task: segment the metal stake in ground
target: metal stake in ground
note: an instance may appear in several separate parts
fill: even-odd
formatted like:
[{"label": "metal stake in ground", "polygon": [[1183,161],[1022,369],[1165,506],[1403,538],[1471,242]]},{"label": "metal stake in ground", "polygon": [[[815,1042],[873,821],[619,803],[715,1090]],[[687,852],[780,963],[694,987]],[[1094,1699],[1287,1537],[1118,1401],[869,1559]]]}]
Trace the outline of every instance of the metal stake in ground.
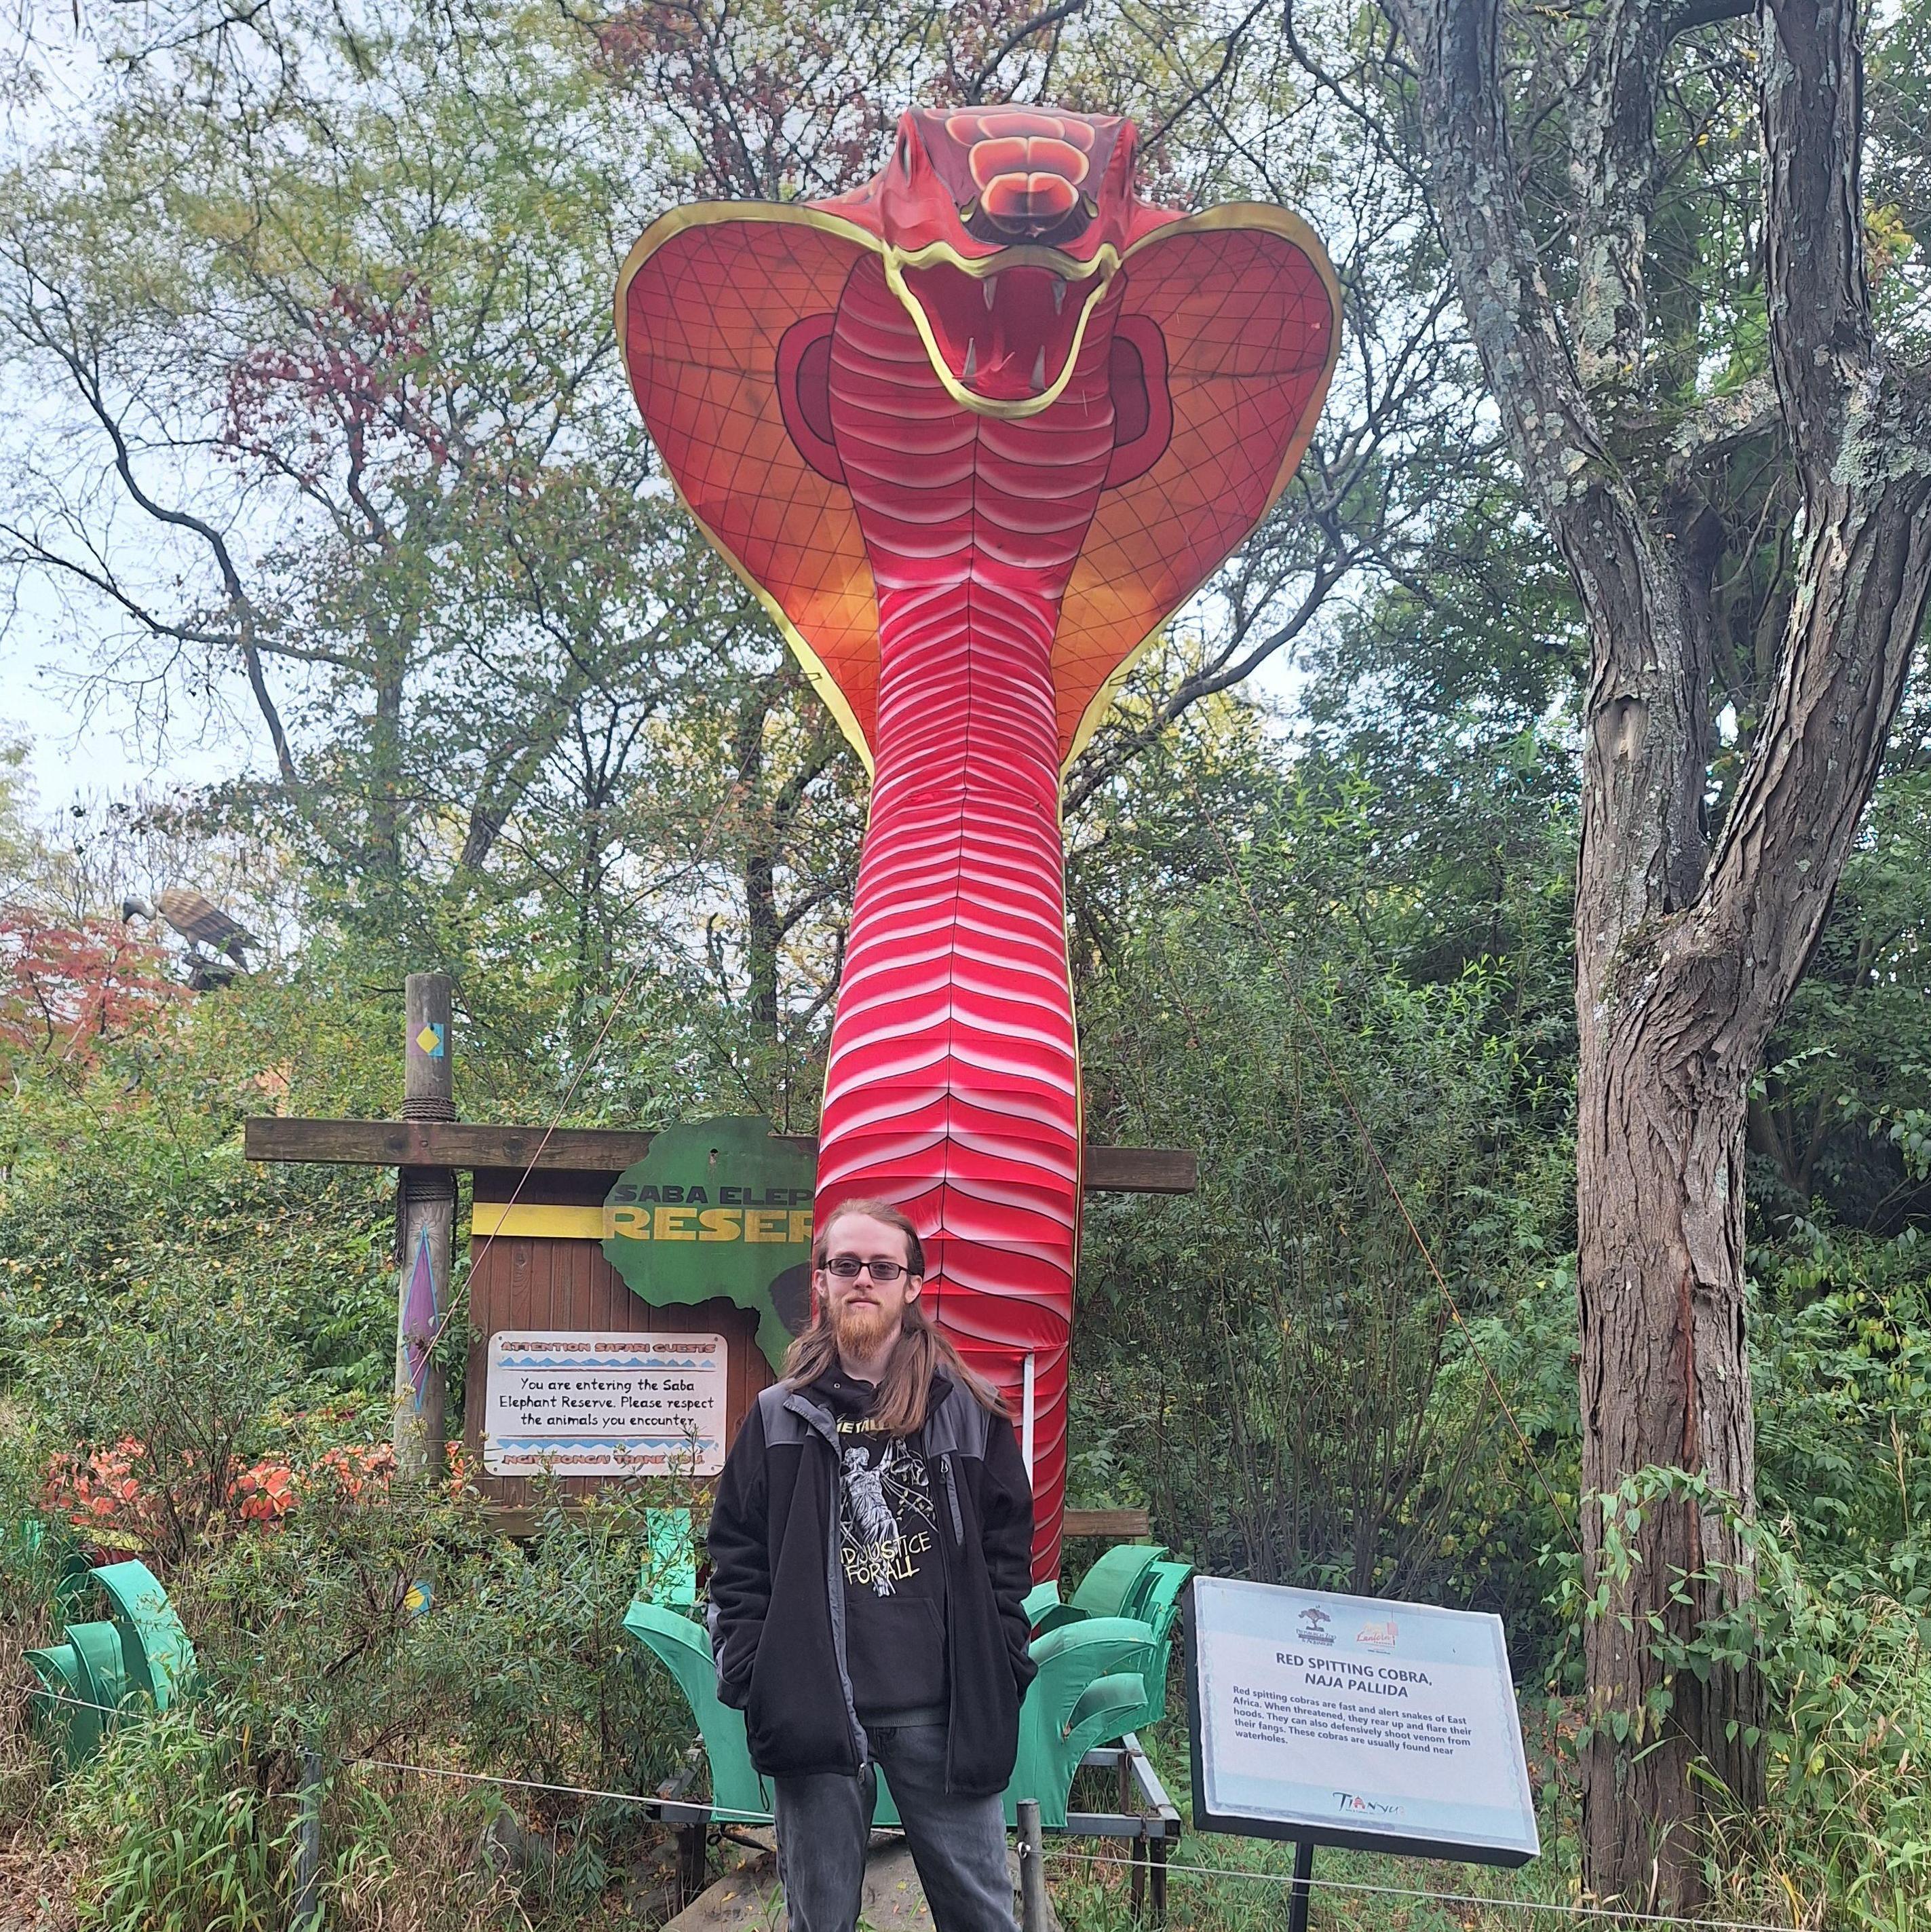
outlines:
[{"label": "metal stake in ground", "polygon": [[[398,1317],[393,1434],[397,1480],[417,1483],[439,1478],[444,1461],[445,1387],[433,1345],[448,1300],[456,1189],[454,1173],[447,1168],[403,1167],[400,1175]],[[445,974],[409,974],[406,987],[404,1120],[454,1120],[451,982]]]},{"label": "metal stake in ground", "polygon": [[1296,1841],[1293,1883],[1290,1896],[1288,1932],[1307,1932],[1312,1889],[1311,1883],[1315,1847],[1312,1840],[1303,1839]]},{"label": "metal stake in ground", "polygon": [[1042,1858],[1041,1808],[1036,1798],[1021,1798],[1017,1803],[1022,1932],[1045,1932],[1048,1924],[1046,1895]]},{"label": "metal stake in ground", "polygon": [[316,1932],[321,1923],[319,1897],[321,1866],[320,1810],[323,1778],[320,1754],[310,1745],[304,1747],[295,1846],[295,1883],[291,1932]]}]

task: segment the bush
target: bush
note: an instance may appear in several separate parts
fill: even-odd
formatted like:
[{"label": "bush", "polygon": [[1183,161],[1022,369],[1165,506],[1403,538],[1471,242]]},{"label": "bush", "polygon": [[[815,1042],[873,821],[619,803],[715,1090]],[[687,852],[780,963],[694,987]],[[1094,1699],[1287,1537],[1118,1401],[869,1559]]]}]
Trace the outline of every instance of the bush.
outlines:
[{"label": "bush", "polygon": [[128,1292],[115,1324],[41,1347],[26,1377],[52,1436],[77,1446],[57,1459],[49,1472],[49,1502],[91,1520],[88,1534],[102,1547],[145,1551],[172,1568],[239,1509],[235,1485],[246,1468],[286,1441],[289,1428],[281,1403],[297,1386],[297,1359],[259,1304],[240,1294],[208,1294],[192,1284]]},{"label": "bush", "polygon": [[84,1875],[76,1898],[82,1927],[117,1932],[136,1925],[155,1932],[277,1932],[283,1918],[275,1811],[246,1750],[230,1742],[246,1730],[222,1707],[190,1704],[111,1732],[100,1751],[70,1780],[64,1793],[63,1833],[86,1851]]},{"label": "bush", "polygon": [[1805,1220],[1783,1246],[1753,1256],[1765,1284],[1753,1339],[1753,1374],[1759,1418],[1759,1491],[1767,1513],[1792,1521],[1809,1562],[1825,1570],[1888,1568],[1891,1552],[1931,1520],[1931,1244],[1918,1239],[1915,1228],[1885,1240]]},{"label": "bush", "polygon": [[[1744,1735],[1745,1748],[1764,1750],[1768,1799],[1760,1815],[1732,1811],[1708,1862],[1711,1885],[1744,1916],[1761,1920],[1795,1909],[1801,1923],[1898,1932],[1931,1918],[1931,1795],[1921,1769],[1931,1746],[1931,1585],[1912,1580],[1931,1570],[1918,1547],[1899,1548],[1879,1568],[1829,1572],[1805,1568],[1792,1521],[1743,1516],[1732,1499],[1681,1470],[1656,1468],[1627,1478],[1612,1496],[1585,1500],[1606,1513],[1603,1568],[1612,1580],[1634,1565],[1640,1517],[1660,1507],[1693,1507],[1723,1524],[1747,1555],[1755,1587],[1740,1603],[1683,1636],[1659,1628],[1647,1641],[1664,1675],[1642,1710],[1604,1710],[1593,1718],[1636,1749],[1669,1722],[1675,1684],[1691,1676],[1705,1682],[1746,1664],[1762,1678],[1766,1722]],[[1606,1601],[1582,1596],[1576,1559],[1564,1564],[1571,1638]],[[1671,1580],[1681,1600],[1690,1601],[1711,1577],[1678,1574]],[[1723,1594],[1741,1595],[1729,1578]]]}]

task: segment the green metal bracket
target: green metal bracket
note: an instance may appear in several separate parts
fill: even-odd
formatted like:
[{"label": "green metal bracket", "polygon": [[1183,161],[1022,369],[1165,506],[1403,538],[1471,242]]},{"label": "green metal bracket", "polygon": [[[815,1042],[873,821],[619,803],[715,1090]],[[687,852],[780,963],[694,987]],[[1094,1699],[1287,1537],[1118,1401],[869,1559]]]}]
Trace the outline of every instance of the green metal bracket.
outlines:
[{"label": "green metal bracket", "polygon": [[718,1697],[709,1635],[703,1624],[670,1609],[639,1600],[633,1601],[623,1620],[625,1628],[671,1672],[697,1725],[710,1767],[712,1804],[727,1819],[769,1814],[772,1796],[751,1762],[742,1713],[724,1705]]},{"label": "green metal bracket", "polygon": [[[1099,1614],[1060,1602],[1050,1585],[1030,1594],[1027,1609],[1036,1621],[1031,1651],[1039,1670],[1021,1706],[1017,1763],[1003,1802],[1009,1823],[1020,1797],[1037,1797],[1046,1826],[1063,1827],[1073,1775],[1086,1751],[1159,1715],[1162,1707],[1170,1637],[1189,1564],[1162,1561],[1163,1550],[1135,1545],[1086,1593],[1088,1604],[1130,1598],[1147,1606],[1141,1614]],[[682,1573],[664,1559],[674,1556],[680,1533],[688,1548],[688,1520],[682,1511],[665,1511],[649,1526],[653,1550],[646,1570],[661,1599],[634,1600],[624,1619],[625,1628],[669,1670],[683,1694],[709,1760],[713,1804],[721,1817],[769,1812],[770,1793],[750,1762],[742,1714],[719,1701],[709,1636],[694,1603],[682,1603]],[[881,1777],[873,1822],[883,1827],[898,1822],[895,1800]]]},{"label": "green metal bracket", "polygon": [[1086,1574],[1071,1600],[1074,1606],[1091,1616],[1134,1616],[1134,1600],[1143,1587],[1148,1571],[1168,1555],[1165,1546],[1153,1544],[1119,1544],[1101,1554]]},{"label": "green metal bracket", "polygon": [[120,1632],[128,1676],[134,1688],[146,1694],[158,1712],[170,1708],[193,1676],[194,1660],[191,1644],[159,1580],[139,1561],[127,1561],[95,1568],[91,1574],[109,1599],[114,1624]]}]

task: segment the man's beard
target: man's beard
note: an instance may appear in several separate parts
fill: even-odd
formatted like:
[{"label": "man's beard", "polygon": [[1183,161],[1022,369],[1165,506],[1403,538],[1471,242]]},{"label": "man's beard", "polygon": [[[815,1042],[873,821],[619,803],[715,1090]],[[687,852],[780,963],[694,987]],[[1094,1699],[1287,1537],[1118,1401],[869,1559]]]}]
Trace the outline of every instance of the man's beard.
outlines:
[{"label": "man's beard", "polygon": [[835,1340],[846,1353],[862,1358],[870,1356],[879,1351],[902,1325],[901,1318],[890,1310],[875,1304],[867,1305],[841,1304],[832,1305],[828,1312]]}]

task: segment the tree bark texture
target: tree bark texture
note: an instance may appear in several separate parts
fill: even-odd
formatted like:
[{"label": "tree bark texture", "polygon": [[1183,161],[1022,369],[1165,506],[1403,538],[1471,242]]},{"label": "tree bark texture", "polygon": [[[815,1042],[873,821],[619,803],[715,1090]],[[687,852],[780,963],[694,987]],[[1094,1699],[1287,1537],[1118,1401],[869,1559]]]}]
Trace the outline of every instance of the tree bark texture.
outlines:
[{"label": "tree bark texture", "polygon": [[1474,338],[1529,490],[1576,582],[1591,637],[1582,744],[1583,826],[1576,912],[1579,1042],[1578,1187],[1585,1586],[1612,1585],[1607,1610],[1585,1626],[1591,1737],[1583,1756],[1585,1878],[1593,1893],[1651,1909],[1683,1910],[1703,1897],[1705,1762],[1747,1804],[1762,1802],[1762,1766],[1744,1732],[1761,1719],[1761,1688],[1750,1671],[1670,1677],[1651,1646],[1652,1618],[1678,1638],[1751,1593],[1750,1562],[1723,1514],[1673,1502],[1648,1510],[1627,1578],[1604,1569],[1603,1498],[1639,1470],[1683,1468],[1753,1508],[1755,1445],[1744,1318],[1744,1157],[1747,1084],[1810,956],[1879,771],[1931,585],[1931,384],[1887,351],[1873,330],[1864,276],[1860,182],[1861,60],[1854,7],[1841,0],[1765,0],[1756,20],[1772,375],[1804,506],[1794,596],[1765,716],[1714,850],[1704,829],[1710,674],[1692,556],[1629,471],[1630,422],[1621,412],[1644,359],[1643,239],[1655,182],[1654,123],[1663,61],[1685,16],[1648,0],[1613,0],[1593,11],[1571,144],[1577,297],[1565,317],[1543,277],[1510,143],[1502,0],[1384,0],[1412,57],[1432,199]]}]

